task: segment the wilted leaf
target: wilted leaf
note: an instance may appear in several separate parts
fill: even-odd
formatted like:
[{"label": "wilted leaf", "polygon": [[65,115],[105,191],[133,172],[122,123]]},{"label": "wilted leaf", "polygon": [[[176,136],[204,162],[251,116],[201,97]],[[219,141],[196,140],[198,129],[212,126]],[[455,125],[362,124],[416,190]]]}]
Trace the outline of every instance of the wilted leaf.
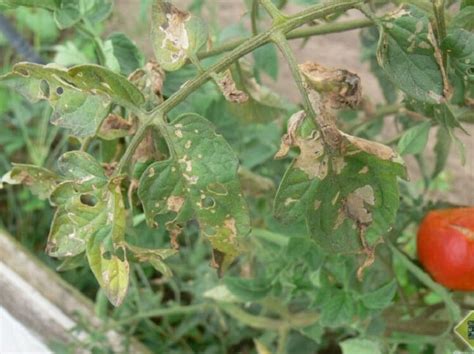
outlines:
[{"label": "wilted leaf", "polygon": [[32,165],[20,164],[13,164],[13,168],[0,179],[0,190],[3,183],[12,184],[22,184],[28,187],[32,193],[38,196],[39,198],[44,199],[48,198],[60,180],[60,177],[56,174],[44,168]]},{"label": "wilted leaf", "polygon": [[152,41],[156,60],[166,71],[173,71],[178,69],[183,66],[189,56],[194,55],[207,40],[208,34],[206,24],[200,19],[191,15],[192,14],[180,10],[170,3],[161,0],[157,0],[153,2],[152,15]]},{"label": "wilted leaf", "polygon": [[154,249],[144,248],[132,245],[127,243],[126,246],[133,254],[139,262],[148,262],[158,271],[162,273],[164,277],[171,277],[172,275],[171,269],[167,266],[164,260],[171,256],[176,254],[178,250],[172,249]]},{"label": "wilted leaf", "polygon": [[242,103],[247,101],[249,97],[246,93],[236,88],[236,84],[232,77],[232,74],[230,68],[223,73],[221,74],[219,79],[217,82],[226,100],[231,102],[238,103]]},{"label": "wilted leaf", "polygon": [[423,12],[414,6],[410,6],[401,9],[384,19],[381,31],[377,56],[379,63],[386,73],[398,88],[410,96],[424,102],[439,103],[443,100],[443,81],[439,65],[435,58],[434,49],[429,39],[429,20]]},{"label": "wilted leaf", "polygon": [[112,140],[134,134],[136,130],[136,126],[131,122],[115,114],[109,114],[106,118],[102,123],[99,130],[97,135],[103,139],[108,140]]},{"label": "wilted leaf", "polygon": [[146,98],[146,102],[145,105],[147,109],[151,110],[157,105],[162,102],[163,90],[163,85],[165,78],[165,71],[154,61],[148,61],[144,67],[135,71],[129,75],[129,81],[136,85]]},{"label": "wilted leaf", "polygon": [[190,219],[189,211],[193,210],[200,227],[202,235],[209,239],[214,249],[225,255],[223,264],[224,268],[240,253],[239,238],[248,234],[249,230],[249,218],[247,208],[240,192],[240,186],[237,174],[238,162],[232,150],[222,137],[216,134],[210,123],[203,118],[192,114],[187,114],[179,117],[166,127],[169,147],[172,152],[170,160],[156,162],[149,166],[141,178],[138,193],[143,204],[149,225],[156,225],[155,216],[160,214],[167,215],[169,226]]}]

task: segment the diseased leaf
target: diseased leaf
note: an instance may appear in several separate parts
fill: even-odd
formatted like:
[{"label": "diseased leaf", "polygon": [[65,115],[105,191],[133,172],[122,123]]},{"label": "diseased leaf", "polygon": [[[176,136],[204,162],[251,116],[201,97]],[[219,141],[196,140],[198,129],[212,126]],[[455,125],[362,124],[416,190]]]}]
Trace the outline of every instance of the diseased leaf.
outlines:
[{"label": "diseased leaf", "polygon": [[217,82],[220,89],[227,101],[235,103],[243,103],[247,101],[249,97],[246,93],[241,90],[237,89],[235,81],[233,80],[231,71],[232,70],[228,69],[221,74]]},{"label": "diseased leaf", "polygon": [[428,140],[428,137],[431,126],[431,121],[425,121],[416,125],[405,131],[398,143],[398,150],[400,155],[413,154],[417,154],[423,152],[424,149]]},{"label": "diseased leaf", "polygon": [[311,234],[321,247],[332,252],[349,253],[365,252],[376,245],[382,234],[386,232],[394,221],[399,202],[397,176],[404,176],[405,172],[403,165],[396,161],[396,154],[389,148],[383,145],[342,134],[346,141],[343,155],[331,155],[326,150],[319,134],[314,128],[313,123],[307,120],[302,124],[290,119],[288,133],[283,139],[283,145],[297,146],[300,152],[285,173],[276,196],[274,210],[276,217],[287,223],[293,223],[304,218]]},{"label": "diseased leaf", "polygon": [[164,70],[173,71],[178,69],[183,66],[189,56],[194,55],[207,40],[208,32],[206,24],[200,19],[186,12],[180,10],[170,3],[161,0],[157,0],[153,3],[152,14],[152,41],[156,60],[162,66]]},{"label": "diseased leaf", "polygon": [[0,190],[3,183],[12,184],[22,184],[28,187],[32,193],[42,199],[48,198],[60,180],[60,177],[55,173],[44,168],[32,165],[20,164],[13,164],[13,168],[0,179]]},{"label": "diseased leaf", "polygon": [[471,83],[474,83],[474,33],[466,30],[457,28],[449,31],[441,46],[442,49],[447,52],[451,60],[451,64],[464,80]]},{"label": "diseased leaf", "polygon": [[216,134],[211,124],[202,117],[192,114],[184,114],[165,127],[171,156],[169,160],[156,162],[149,166],[140,179],[138,194],[143,204],[148,224],[156,227],[155,215],[166,215],[168,228],[174,229],[189,218],[192,209],[200,226],[201,233],[211,242],[213,248],[225,256],[221,267],[225,268],[240,252],[239,238],[249,233],[249,218],[246,204],[240,192],[240,186],[237,173],[238,162],[231,148],[221,136]]},{"label": "diseased leaf", "polygon": [[399,10],[383,20],[377,54],[378,62],[395,85],[406,94],[423,102],[440,103],[443,99],[443,82],[440,68],[435,58],[435,53],[429,39],[429,20],[423,12],[414,6],[409,6]]},{"label": "diseased leaf", "polygon": [[111,100],[126,107],[137,107],[144,103],[144,97],[136,87],[124,78],[96,65],[85,65],[77,66],[67,70],[53,66],[46,66],[28,63],[19,63],[14,66],[13,72],[0,77],[0,82],[18,91],[29,100],[33,102],[43,99],[48,100],[54,109],[51,119],[52,124],[71,129],[73,135],[82,137],[94,135],[102,121],[109,113]]},{"label": "diseased leaf", "polygon": [[68,70],[68,74],[74,79],[74,83],[81,89],[93,93],[97,92],[108,96],[116,103],[126,107],[137,107],[142,105],[145,100],[143,95],[135,86],[122,76],[114,73],[100,66],[94,65],[82,65],[73,67]]},{"label": "diseased leaf", "polygon": [[129,75],[129,79],[144,95],[146,97],[145,108],[151,110],[157,105],[162,102],[163,90],[163,85],[165,78],[165,71],[154,61],[149,61],[144,67],[135,71]]},{"label": "diseased leaf", "polygon": [[123,246],[119,246],[110,250],[105,246],[109,240],[111,226],[99,230],[87,241],[87,248],[86,252],[89,265],[99,284],[104,291],[110,302],[115,306],[119,306],[125,297],[128,289],[129,281],[129,264],[126,258],[126,254]]},{"label": "diseased leaf", "polygon": [[83,252],[90,237],[98,231],[106,227],[110,227],[111,242],[122,242],[125,228],[125,211],[120,189],[120,179],[114,179],[109,182],[100,164],[91,156],[83,152],[73,151],[63,155],[58,163],[60,172],[65,180],[58,185],[51,195],[50,199],[53,205],[58,207],[53,220],[48,240],[47,251],[50,256],[61,257],[73,256]]}]

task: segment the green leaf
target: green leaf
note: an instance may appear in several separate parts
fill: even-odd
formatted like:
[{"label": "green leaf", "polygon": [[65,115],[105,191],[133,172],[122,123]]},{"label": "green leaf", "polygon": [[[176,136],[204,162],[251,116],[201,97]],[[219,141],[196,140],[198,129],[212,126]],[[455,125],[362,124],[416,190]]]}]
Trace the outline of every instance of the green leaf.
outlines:
[{"label": "green leaf", "polygon": [[361,42],[363,46],[361,56],[361,61],[369,63],[371,72],[375,75],[385,98],[388,103],[393,103],[397,101],[398,95],[398,91],[385,72],[380,66],[377,61],[376,51],[379,35],[379,30],[375,26],[361,30]]},{"label": "green leaf", "polygon": [[364,306],[370,309],[382,309],[388,306],[393,299],[395,295],[397,288],[397,284],[396,280],[392,280],[392,281],[376,290],[369,293],[364,294],[362,298],[362,303],[363,301]]},{"label": "green leaf", "polygon": [[472,32],[474,29],[474,21],[472,20],[474,17],[474,6],[467,6],[463,8],[451,19],[450,24],[450,28],[464,28],[464,29]]},{"label": "green leaf", "polygon": [[[275,198],[274,212],[276,217],[286,223],[295,223],[305,218],[310,233],[321,247],[332,252],[351,253],[359,252],[364,246],[361,242],[361,234],[369,246],[373,246],[390,227],[394,221],[399,204],[399,197],[397,177],[406,175],[404,166],[398,162],[396,154],[389,148],[383,145],[347,135],[342,135],[346,140],[345,154],[340,156],[328,154],[318,132],[308,119],[307,127],[300,127],[297,131],[292,133],[293,145],[299,147],[300,153],[287,170],[281,182]],[[310,132],[303,135],[305,129]]]},{"label": "green leaf", "polygon": [[264,72],[276,81],[278,77],[278,60],[277,51],[274,45],[270,43],[264,46],[260,47],[253,51],[254,61],[255,59],[255,66],[260,70]]},{"label": "green leaf", "polygon": [[98,23],[104,20],[112,13],[113,5],[113,0],[95,0],[90,2],[92,6],[88,8],[84,16],[89,22],[93,24]]},{"label": "green leaf", "polygon": [[434,49],[428,38],[428,32],[429,20],[422,11],[413,6],[409,6],[400,10],[383,20],[377,54],[378,62],[395,85],[406,94],[424,102],[439,103],[443,100],[443,84],[440,69],[434,55]]},{"label": "green leaf", "polygon": [[12,184],[22,184],[28,187],[32,193],[42,199],[48,198],[60,180],[60,177],[56,174],[44,168],[32,165],[20,164],[13,164],[13,168],[0,179],[0,190],[2,187],[2,183]]},{"label": "green leaf", "polygon": [[202,235],[209,239],[214,249],[224,254],[223,269],[240,253],[239,239],[249,233],[249,218],[246,204],[241,194],[237,172],[238,162],[231,148],[221,136],[216,134],[211,124],[202,117],[192,114],[184,114],[163,128],[171,154],[170,160],[156,162],[149,166],[140,179],[138,194],[143,204],[148,224],[156,227],[155,216],[164,214],[168,220],[167,225],[172,227],[188,219],[190,210],[193,210],[200,227]]},{"label": "green leaf", "polygon": [[112,250],[107,249],[105,245],[110,232],[110,227],[99,230],[88,242],[86,253],[90,267],[97,280],[110,302],[115,306],[119,306],[125,297],[128,289],[129,281],[129,264],[126,258],[126,254],[123,245]]},{"label": "green leaf", "polygon": [[423,152],[424,149],[428,140],[428,137],[431,126],[431,121],[425,121],[419,123],[416,125],[405,131],[398,143],[398,150],[400,155],[413,154],[417,154]]},{"label": "green leaf", "polygon": [[257,301],[263,298],[270,292],[271,288],[270,284],[260,279],[248,279],[236,277],[231,277],[229,276],[224,278],[224,282],[230,292],[238,298],[243,301]]},{"label": "green leaf", "polygon": [[82,17],[80,2],[76,0],[61,0],[59,6],[54,13],[54,17],[57,24],[60,29],[65,29],[70,27],[74,25],[80,21]]},{"label": "green leaf", "polygon": [[178,69],[184,65],[188,57],[194,55],[207,40],[208,36],[208,32],[206,24],[200,19],[186,12],[180,10],[170,3],[161,0],[157,0],[153,2],[152,15],[152,40],[155,56],[158,63],[167,71],[173,71]]},{"label": "green leaf", "polygon": [[445,166],[448,159],[450,150],[451,150],[452,140],[448,130],[442,127],[439,127],[436,136],[436,141],[434,149],[436,158],[435,163],[434,170],[433,168],[432,178],[437,177],[443,170]]},{"label": "green leaf", "polygon": [[382,354],[382,351],[378,343],[367,339],[356,338],[353,338],[342,341],[340,344],[343,354]]},{"label": "green leaf", "polygon": [[451,60],[451,64],[464,80],[469,82],[474,83],[474,33],[468,31],[463,29],[454,29],[449,31],[441,46],[442,49],[447,52]]},{"label": "green leaf", "polygon": [[2,0],[2,5],[4,4],[8,6],[15,7],[20,6],[35,7],[46,8],[44,9],[54,10],[58,8],[61,2],[61,0]]},{"label": "green leaf", "polygon": [[108,37],[108,38],[104,43],[104,49],[107,66],[113,70],[120,72],[125,75],[128,75],[135,70],[144,65],[144,56],[137,47],[136,44],[123,33],[114,33]]},{"label": "green leaf", "polygon": [[352,318],[355,313],[355,307],[356,305],[350,294],[345,292],[344,290],[333,288],[322,288],[318,294],[318,302],[320,306],[321,313],[320,322],[323,326],[332,327],[336,327],[352,323]]}]

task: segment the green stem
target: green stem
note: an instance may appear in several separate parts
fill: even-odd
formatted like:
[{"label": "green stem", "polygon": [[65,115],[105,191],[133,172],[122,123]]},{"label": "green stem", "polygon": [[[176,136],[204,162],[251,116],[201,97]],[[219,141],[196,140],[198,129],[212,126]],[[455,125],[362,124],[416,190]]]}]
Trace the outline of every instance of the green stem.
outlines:
[{"label": "green stem", "polygon": [[[446,28],[445,9],[445,0],[433,0],[433,10],[436,23],[438,47],[440,47],[447,34]],[[444,68],[446,71],[447,54],[444,50],[442,53],[442,59]]]},{"label": "green stem", "polygon": [[254,0],[252,1],[251,16],[251,25],[252,35],[254,36],[258,34],[258,30],[257,21],[258,14],[259,4],[258,0]]},{"label": "green stem", "polygon": [[421,269],[417,266],[404,254],[387,239],[386,240],[388,245],[392,252],[393,256],[397,258],[403,265],[409,271],[421,282],[435,293],[440,296],[443,300],[446,306],[449,316],[450,321],[445,333],[449,332],[452,325],[461,318],[461,315],[459,307],[453,300],[449,292],[443,287],[431,279],[432,278],[428,275]]},{"label": "green stem", "polygon": [[315,323],[319,318],[319,314],[310,312],[300,313],[289,316],[284,319],[264,317],[265,316],[258,316],[248,313],[237,306],[229,303],[218,303],[219,307],[230,316],[238,320],[247,326],[259,329],[275,330],[278,331],[284,328],[300,328],[309,326]]},{"label": "green stem", "polygon": [[276,33],[271,37],[275,43],[279,48],[286,60],[288,64],[292,74],[294,80],[297,86],[303,100],[305,110],[309,117],[314,120],[316,116],[316,112],[315,112],[310,100],[299,69],[295,56],[286,39],[282,33]]},{"label": "green stem", "polygon": [[[336,33],[348,31],[372,26],[373,22],[368,19],[359,19],[355,20],[330,23],[306,27],[304,28],[299,28],[289,32],[286,36],[287,39],[298,39],[327,34],[332,33]],[[197,55],[199,59],[202,59],[218,55],[234,49],[252,37],[243,38],[232,40],[207,51],[199,52]]]},{"label": "green stem", "polygon": [[284,354],[286,353],[286,349],[289,331],[290,330],[286,327],[284,327],[279,330],[278,343],[277,350],[277,354]]},{"label": "green stem", "polygon": [[258,0],[263,7],[264,7],[267,12],[272,18],[274,21],[274,23],[281,23],[285,21],[287,17],[275,6],[271,0]]}]

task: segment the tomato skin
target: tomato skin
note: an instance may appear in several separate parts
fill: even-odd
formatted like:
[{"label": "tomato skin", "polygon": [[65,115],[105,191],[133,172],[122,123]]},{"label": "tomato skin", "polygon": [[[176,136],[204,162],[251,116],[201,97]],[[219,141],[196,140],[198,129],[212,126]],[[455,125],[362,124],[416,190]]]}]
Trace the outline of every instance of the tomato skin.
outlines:
[{"label": "tomato skin", "polygon": [[469,208],[463,208],[436,210],[428,213],[423,220],[419,228],[417,236],[417,246],[418,258],[425,268],[437,282],[452,290],[474,291],[474,207]]}]

